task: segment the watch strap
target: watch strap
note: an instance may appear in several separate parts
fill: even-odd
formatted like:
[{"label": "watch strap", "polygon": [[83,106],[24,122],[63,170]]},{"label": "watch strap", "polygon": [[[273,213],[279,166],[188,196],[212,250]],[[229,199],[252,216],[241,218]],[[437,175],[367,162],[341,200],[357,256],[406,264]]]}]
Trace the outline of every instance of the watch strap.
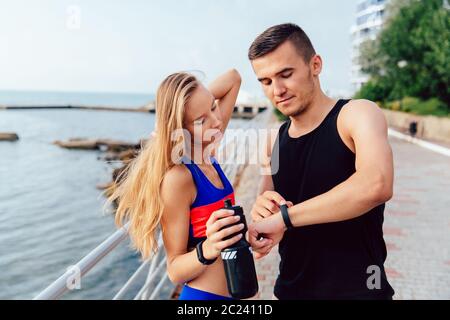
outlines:
[{"label": "watch strap", "polygon": [[213,259],[206,259],[203,254],[203,247],[202,249],[203,242],[206,240],[201,240],[196,246],[197,255],[198,259],[201,263],[205,265],[209,265],[213,263],[217,260],[217,258]]}]

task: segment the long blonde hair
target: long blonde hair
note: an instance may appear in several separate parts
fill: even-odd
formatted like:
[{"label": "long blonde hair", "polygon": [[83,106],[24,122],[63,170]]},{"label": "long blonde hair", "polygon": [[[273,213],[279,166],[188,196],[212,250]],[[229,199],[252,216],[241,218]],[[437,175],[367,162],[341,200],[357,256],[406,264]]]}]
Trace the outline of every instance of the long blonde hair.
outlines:
[{"label": "long blonde hair", "polygon": [[128,231],[132,242],[132,246],[141,253],[143,260],[149,257],[158,250],[157,238],[158,228],[163,212],[163,204],[160,189],[165,173],[176,164],[171,160],[172,149],[180,143],[185,143],[183,136],[179,136],[176,141],[172,141],[172,133],[183,129],[183,117],[187,101],[199,84],[198,80],[191,74],[182,72],[169,75],[160,85],[157,91],[156,102],[156,134],[143,148],[139,154],[115,180],[111,195],[107,198],[107,203],[115,202],[117,206],[115,217],[115,222],[118,227],[122,227],[126,222],[130,222]]}]

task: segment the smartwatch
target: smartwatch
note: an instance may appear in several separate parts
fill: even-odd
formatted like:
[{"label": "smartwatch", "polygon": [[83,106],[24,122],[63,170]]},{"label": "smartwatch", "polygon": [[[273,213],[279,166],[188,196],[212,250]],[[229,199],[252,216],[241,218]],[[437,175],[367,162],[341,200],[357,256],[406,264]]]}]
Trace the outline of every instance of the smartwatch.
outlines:
[{"label": "smartwatch", "polygon": [[203,250],[202,248],[203,242],[206,240],[202,240],[196,245],[196,249],[198,260],[204,265],[209,265],[213,263],[217,260],[217,257],[213,259],[206,259],[203,254]]},{"label": "smartwatch", "polygon": [[281,214],[284,222],[287,228],[288,229],[292,229],[294,227],[292,223],[288,214],[288,208],[286,204],[284,204],[280,206]]}]

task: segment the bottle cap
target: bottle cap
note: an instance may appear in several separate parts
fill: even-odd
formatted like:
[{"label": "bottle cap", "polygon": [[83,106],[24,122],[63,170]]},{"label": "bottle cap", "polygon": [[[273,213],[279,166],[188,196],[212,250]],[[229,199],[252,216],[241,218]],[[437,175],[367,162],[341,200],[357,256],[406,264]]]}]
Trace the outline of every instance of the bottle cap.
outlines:
[{"label": "bottle cap", "polygon": [[226,208],[231,208],[233,207],[231,199],[227,199],[224,201],[225,207]]}]

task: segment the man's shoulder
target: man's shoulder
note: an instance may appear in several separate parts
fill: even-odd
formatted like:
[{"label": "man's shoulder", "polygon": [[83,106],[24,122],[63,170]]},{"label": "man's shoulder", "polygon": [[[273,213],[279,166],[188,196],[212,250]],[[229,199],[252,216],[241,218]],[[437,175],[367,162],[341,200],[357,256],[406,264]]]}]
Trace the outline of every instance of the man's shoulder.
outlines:
[{"label": "man's shoulder", "polygon": [[380,107],[374,102],[369,100],[363,99],[355,99],[350,101],[344,105],[340,114],[340,118],[345,122],[353,122],[357,120],[363,121],[368,120],[374,117],[378,118],[383,115]]},{"label": "man's shoulder", "polygon": [[353,99],[348,101],[348,103],[344,105],[343,110],[346,110],[357,113],[363,113],[367,112],[380,111],[380,107],[374,102],[366,99]]},{"label": "man's shoulder", "polygon": [[341,126],[350,132],[356,129],[362,129],[372,127],[386,127],[386,119],[380,107],[374,102],[369,100],[363,99],[356,99],[354,100],[350,100],[342,109],[340,113],[338,122],[339,122]]}]

